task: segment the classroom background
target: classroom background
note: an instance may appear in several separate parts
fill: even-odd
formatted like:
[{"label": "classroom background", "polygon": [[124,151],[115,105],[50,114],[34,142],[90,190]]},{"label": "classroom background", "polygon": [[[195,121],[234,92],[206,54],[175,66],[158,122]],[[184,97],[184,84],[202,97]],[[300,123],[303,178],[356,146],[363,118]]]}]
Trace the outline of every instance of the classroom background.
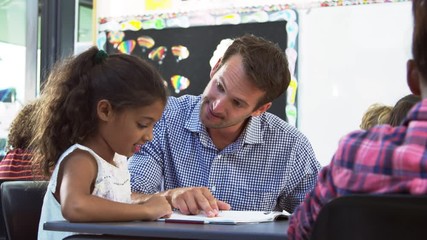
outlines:
[{"label": "classroom background", "polygon": [[[166,31],[186,32],[202,28],[208,31],[214,28],[240,29],[246,24],[275,26],[263,34],[270,36],[288,53],[293,81],[286,95],[274,103],[274,113],[285,119],[304,133],[312,144],[317,157],[323,166],[329,163],[340,138],[350,131],[358,129],[364,112],[373,102],[393,105],[400,98],[410,92],[406,84],[406,61],[411,58],[410,43],[412,27],[411,1],[312,1],[306,0],[284,1],[224,1],[190,0],[184,1],[96,0],[92,1],[72,0],[67,1],[45,0],[36,1],[12,0],[0,2],[0,25],[2,29],[0,36],[0,90],[13,89],[0,97],[0,150],[5,143],[10,122],[24,103],[36,98],[45,74],[55,61],[62,57],[80,52],[91,45],[100,43],[105,33],[105,47],[110,51],[129,51],[133,43],[125,44],[118,50],[124,39],[111,42],[106,33],[116,31],[136,31],[128,23],[132,20],[139,20],[135,27],[158,34],[157,39],[164,40]],[[185,79],[185,73],[181,72],[170,83],[174,94],[178,89],[179,94],[197,94],[200,89],[190,89],[197,85],[194,77]],[[176,56],[174,67],[189,61],[195,52],[190,49],[188,59],[179,59],[179,49],[174,54],[169,44],[169,56]],[[156,63],[161,71],[166,69],[167,61],[160,63],[157,54]],[[213,54],[216,45],[209,49],[209,58]],[[142,50],[137,41],[133,44],[135,49]],[[188,18],[197,11],[199,18]],[[46,29],[57,29],[52,33],[47,33]],[[148,55],[153,49],[146,49]],[[196,42],[188,42],[188,47]]]}]

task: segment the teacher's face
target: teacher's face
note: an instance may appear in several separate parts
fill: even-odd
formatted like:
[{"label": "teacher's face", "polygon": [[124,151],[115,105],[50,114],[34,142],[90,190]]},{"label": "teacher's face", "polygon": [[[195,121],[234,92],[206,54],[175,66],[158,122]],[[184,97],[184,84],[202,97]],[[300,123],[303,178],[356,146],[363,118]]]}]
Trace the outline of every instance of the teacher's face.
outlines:
[{"label": "teacher's face", "polygon": [[251,116],[256,116],[265,111],[262,107],[255,109],[259,101],[264,95],[264,91],[257,88],[252,84],[244,69],[241,56],[237,54],[228,59],[221,67],[215,66],[212,70],[211,75],[211,79],[204,91],[203,96],[203,101],[200,112],[200,117],[202,122],[206,128],[218,129],[223,128],[240,128],[247,118]]}]

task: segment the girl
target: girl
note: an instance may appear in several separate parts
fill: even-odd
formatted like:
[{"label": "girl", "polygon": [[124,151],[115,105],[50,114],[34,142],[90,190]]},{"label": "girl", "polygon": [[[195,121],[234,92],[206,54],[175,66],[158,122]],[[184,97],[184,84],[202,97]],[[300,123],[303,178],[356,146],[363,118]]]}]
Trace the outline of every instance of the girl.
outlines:
[{"label": "girl", "polygon": [[54,68],[47,81],[40,98],[41,107],[37,111],[37,125],[33,142],[34,158],[35,164],[40,164],[45,174],[51,176],[48,188],[44,200],[39,227],[38,240],[61,239],[73,233],[42,230],[45,221],[66,220],[74,222],[107,221],[152,220],[169,216],[172,212],[171,207],[165,197],[155,195],[151,197],[146,196],[144,204],[131,204],[130,178],[127,168],[127,157],[131,156],[139,146],[153,139],[153,126],[160,118],[166,102],[166,90],[159,74],[151,65],[138,57],[122,54],[108,55],[103,51],[93,47],[78,56],[69,59]]}]

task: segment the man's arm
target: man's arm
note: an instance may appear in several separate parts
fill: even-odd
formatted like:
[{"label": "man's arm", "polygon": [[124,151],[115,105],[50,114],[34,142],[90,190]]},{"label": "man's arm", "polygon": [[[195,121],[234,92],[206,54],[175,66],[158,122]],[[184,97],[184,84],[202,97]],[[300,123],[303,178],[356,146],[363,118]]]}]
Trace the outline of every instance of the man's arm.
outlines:
[{"label": "man's arm", "polygon": [[302,203],[306,195],[313,189],[316,184],[316,183],[318,176],[317,172],[318,171],[307,174],[305,174],[302,179],[292,192],[284,196],[286,196],[287,197],[280,198],[278,205],[277,210],[283,210],[283,209],[291,213]]},{"label": "man's arm", "polygon": [[130,174],[131,192],[147,194],[153,194],[163,190],[162,181],[163,177],[165,156],[164,151],[166,151],[165,147],[168,140],[166,136],[166,123],[165,116],[162,117],[155,125],[153,131],[153,139],[141,146],[139,150],[128,160],[128,167]]},{"label": "man's arm", "polygon": [[296,145],[294,156],[296,156],[290,175],[290,182],[294,182],[293,189],[284,189],[284,191],[291,191],[289,192],[283,192],[283,196],[281,196],[279,200],[277,209],[284,209],[289,212],[292,213],[295,209],[304,199],[307,194],[312,191],[316,184],[321,167],[315,156],[314,152],[311,145],[304,136]]},{"label": "man's arm", "polygon": [[163,164],[161,155],[161,151],[156,146],[157,141],[156,139],[151,142],[146,143],[143,147],[130,158],[128,166],[130,174],[131,184],[131,190],[136,193],[153,194],[158,192],[162,190],[163,168]]},{"label": "man's arm", "polygon": [[156,126],[155,136],[152,142],[147,143],[136,153],[132,157],[129,161],[129,168],[131,176],[132,197],[133,203],[142,203],[146,201],[152,196],[156,194],[166,197],[173,208],[179,209],[183,214],[198,214],[202,209],[207,216],[216,216],[219,210],[226,210],[230,209],[230,205],[215,198],[207,187],[192,187],[171,189],[161,192],[163,187],[162,184],[164,166],[163,161],[163,151],[161,147],[163,143],[157,139],[165,139],[161,136],[162,126],[159,121],[160,125]]}]

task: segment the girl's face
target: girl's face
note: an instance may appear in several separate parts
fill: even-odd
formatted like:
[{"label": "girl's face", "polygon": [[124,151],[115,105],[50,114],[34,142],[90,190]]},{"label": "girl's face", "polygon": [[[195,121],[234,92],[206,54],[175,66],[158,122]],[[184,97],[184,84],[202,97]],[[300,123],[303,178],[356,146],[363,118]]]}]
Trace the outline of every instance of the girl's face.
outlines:
[{"label": "girl's face", "polygon": [[102,132],[106,142],[113,151],[119,154],[129,157],[133,155],[138,150],[139,146],[148,141],[151,141],[153,137],[153,129],[154,125],[161,117],[164,107],[164,103],[160,100],[159,100],[148,106],[135,108],[130,108],[117,112],[113,111],[111,116],[104,126]]}]

